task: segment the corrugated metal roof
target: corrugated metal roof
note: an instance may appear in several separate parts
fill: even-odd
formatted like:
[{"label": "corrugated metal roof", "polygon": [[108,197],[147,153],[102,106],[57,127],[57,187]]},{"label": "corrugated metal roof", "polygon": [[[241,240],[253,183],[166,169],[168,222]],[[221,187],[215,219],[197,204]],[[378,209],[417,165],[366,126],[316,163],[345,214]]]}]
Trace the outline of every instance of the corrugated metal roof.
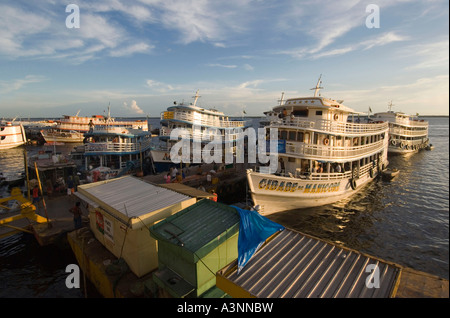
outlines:
[{"label": "corrugated metal roof", "polygon": [[[285,229],[260,249],[250,260],[238,276],[236,270],[227,274],[225,279],[244,290],[246,294],[254,295],[259,298],[325,298],[362,297],[366,298],[379,297],[389,297],[393,290],[400,268],[393,265],[348,249],[341,248],[320,240],[305,236],[297,232]],[[370,276],[373,271],[366,271],[368,264],[375,264],[379,271],[379,288],[366,286],[366,281],[375,282]],[[233,297],[237,297],[227,290],[223,290]]]},{"label": "corrugated metal roof", "polygon": [[200,249],[213,240],[218,239],[218,243],[222,241],[221,234],[231,229],[232,234],[236,233],[239,229],[239,224],[240,218],[238,212],[233,208],[224,204],[214,202],[208,199],[204,199],[154,225],[150,229],[151,233],[158,239],[162,239],[177,245],[181,245],[190,251],[197,253]]},{"label": "corrugated metal roof", "polygon": [[99,200],[127,217],[140,216],[144,215],[189,199],[190,197],[174,191],[147,183],[131,176],[126,176],[106,181],[85,185],[79,186],[79,190],[82,194],[86,194]]}]

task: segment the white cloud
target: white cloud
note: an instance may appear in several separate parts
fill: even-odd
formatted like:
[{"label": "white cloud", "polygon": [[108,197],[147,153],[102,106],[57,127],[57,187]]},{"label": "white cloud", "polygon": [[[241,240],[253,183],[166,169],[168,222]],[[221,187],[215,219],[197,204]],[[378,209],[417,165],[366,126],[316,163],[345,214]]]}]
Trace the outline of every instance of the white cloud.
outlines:
[{"label": "white cloud", "polygon": [[136,101],[132,99],[130,107],[125,101],[123,104],[124,108],[128,111],[129,111],[133,114],[144,114],[144,111],[138,106]]},{"label": "white cloud", "polygon": [[152,48],[153,50],[154,46],[151,46],[146,43],[140,42],[142,43],[137,43],[124,48],[119,49],[117,50],[111,51],[110,55],[114,57],[119,57],[132,55],[136,53],[148,53]]},{"label": "white cloud", "polygon": [[214,64],[210,63],[212,64],[207,64],[207,66],[212,67],[230,68],[231,69],[237,68],[237,65],[232,65],[218,64]]},{"label": "white cloud", "polygon": [[174,87],[168,84],[149,79],[145,81],[147,82],[146,83],[147,87],[160,93],[163,93],[174,90]]},{"label": "white cloud", "polygon": [[24,77],[26,78],[20,79],[16,79],[9,82],[4,81],[0,81],[0,93],[4,94],[19,90],[23,88],[27,85],[29,84],[41,82],[46,80],[47,79],[43,76],[32,75],[28,75]]}]

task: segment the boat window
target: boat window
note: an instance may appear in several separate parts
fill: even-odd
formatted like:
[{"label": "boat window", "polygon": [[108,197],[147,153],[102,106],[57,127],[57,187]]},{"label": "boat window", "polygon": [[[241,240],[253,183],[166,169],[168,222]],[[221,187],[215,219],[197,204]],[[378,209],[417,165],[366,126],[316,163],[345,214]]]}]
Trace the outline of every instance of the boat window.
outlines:
[{"label": "boat window", "polygon": [[300,117],[308,117],[308,110],[296,110],[292,112],[295,115],[293,116]]},{"label": "boat window", "polygon": [[1,136],[1,140],[4,140],[6,137],[7,136]]},{"label": "boat window", "polygon": [[299,131],[298,133],[297,131],[297,141],[303,142],[304,138],[304,133]]},{"label": "boat window", "polygon": [[287,138],[287,131],[283,130],[281,132],[281,139],[282,139],[286,140]]},{"label": "boat window", "polygon": [[289,131],[289,140],[295,141],[296,139],[296,132],[294,131]]},{"label": "boat window", "polygon": [[316,116],[321,116],[322,115],[322,111],[316,111]]}]

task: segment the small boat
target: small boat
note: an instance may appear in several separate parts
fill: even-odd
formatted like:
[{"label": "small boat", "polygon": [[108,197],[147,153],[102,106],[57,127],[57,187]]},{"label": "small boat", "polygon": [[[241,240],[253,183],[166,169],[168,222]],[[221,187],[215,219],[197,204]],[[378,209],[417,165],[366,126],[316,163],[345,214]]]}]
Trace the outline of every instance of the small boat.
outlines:
[{"label": "small boat", "polygon": [[387,168],[383,170],[382,170],[381,174],[383,179],[387,180],[391,180],[396,177],[399,173],[400,171],[398,169],[394,168]]}]

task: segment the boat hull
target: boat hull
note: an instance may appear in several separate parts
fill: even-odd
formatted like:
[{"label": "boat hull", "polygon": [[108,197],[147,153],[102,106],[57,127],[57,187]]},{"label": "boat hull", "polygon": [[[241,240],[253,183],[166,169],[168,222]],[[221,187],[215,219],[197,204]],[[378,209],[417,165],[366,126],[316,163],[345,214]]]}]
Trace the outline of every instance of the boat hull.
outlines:
[{"label": "boat hull", "polygon": [[4,126],[1,124],[0,131],[0,150],[9,149],[17,147],[22,145],[26,143],[26,137],[24,127],[21,125],[14,125],[8,124]]},{"label": "boat hull", "polygon": [[259,205],[259,213],[263,215],[267,215],[283,211],[315,207],[334,203],[343,199],[347,198],[360,190],[364,185],[373,180],[379,172],[375,168],[373,178],[368,173],[357,179],[353,179],[345,177],[340,179],[326,180],[316,180],[276,176],[276,175],[258,173],[251,170],[247,170],[247,178],[250,189],[250,193],[255,206]]}]

